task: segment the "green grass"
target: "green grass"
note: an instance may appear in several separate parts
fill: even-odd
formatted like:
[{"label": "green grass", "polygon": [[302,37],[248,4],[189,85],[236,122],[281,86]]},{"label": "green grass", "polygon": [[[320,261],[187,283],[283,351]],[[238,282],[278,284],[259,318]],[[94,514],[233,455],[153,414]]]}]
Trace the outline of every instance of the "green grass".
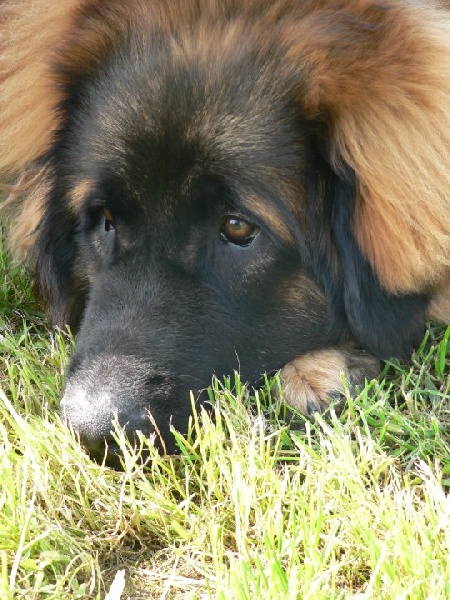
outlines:
[{"label": "green grass", "polygon": [[283,419],[283,406],[270,402],[267,389],[252,398],[237,377],[223,384],[215,383],[214,420],[207,414],[196,415],[191,425],[195,436],[179,437],[181,456],[161,458],[150,449],[153,458],[146,471],[119,431],[117,435],[125,454],[123,474],[92,463],[60,423],[57,410],[65,366],[73,344],[69,333],[47,330],[44,319],[34,304],[27,279],[19,269],[10,267],[0,252],[0,599],[104,598],[117,572],[124,569],[126,587],[121,598],[315,599],[440,599],[450,597],[450,328],[431,326],[421,347],[408,365],[386,364],[379,381],[370,382],[357,398],[350,398],[342,415],[288,424]]}]

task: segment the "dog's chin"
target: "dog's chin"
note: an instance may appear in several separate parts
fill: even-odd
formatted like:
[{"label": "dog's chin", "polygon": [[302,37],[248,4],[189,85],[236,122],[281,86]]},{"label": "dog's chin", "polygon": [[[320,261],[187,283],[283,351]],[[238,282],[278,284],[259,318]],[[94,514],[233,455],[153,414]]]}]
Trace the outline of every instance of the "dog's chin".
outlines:
[{"label": "dog's chin", "polygon": [[[91,460],[100,465],[104,465],[117,471],[122,471],[127,468],[127,465],[134,465],[138,468],[142,467],[151,469],[151,460],[154,453],[149,449],[148,444],[152,445],[154,440],[156,440],[156,436],[152,436],[148,441],[141,442],[141,440],[137,441],[135,445],[129,440],[125,443],[125,450],[115,439],[105,440],[104,445],[92,447],[86,444],[82,446]],[[159,454],[165,454],[167,449],[165,445],[159,445],[155,444]],[[167,454],[177,454],[175,447],[172,452],[167,452]]]}]

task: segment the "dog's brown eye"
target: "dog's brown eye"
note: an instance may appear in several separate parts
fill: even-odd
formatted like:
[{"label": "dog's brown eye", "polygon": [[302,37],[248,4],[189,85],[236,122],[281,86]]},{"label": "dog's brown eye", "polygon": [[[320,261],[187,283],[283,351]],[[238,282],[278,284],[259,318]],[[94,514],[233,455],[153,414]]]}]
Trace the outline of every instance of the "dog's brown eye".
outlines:
[{"label": "dog's brown eye", "polygon": [[259,229],[258,227],[239,217],[235,216],[227,216],[222,225],[220,233],[223,240],[241,246],[246,246],[250,244],[258,233]]},{"label": "dog's brown eye", "polygon": [[104,208],[103,210],[104,222],[104,230],[107,232],[113,231],[115,229],[115,225],[114,218],[111,213],[108,209]]}]

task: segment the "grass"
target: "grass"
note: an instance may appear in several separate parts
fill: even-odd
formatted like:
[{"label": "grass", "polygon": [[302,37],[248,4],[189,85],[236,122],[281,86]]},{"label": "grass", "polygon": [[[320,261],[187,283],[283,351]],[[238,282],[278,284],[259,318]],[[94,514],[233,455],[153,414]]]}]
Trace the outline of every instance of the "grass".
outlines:
[{"label": "grass", "polygon": [[[154,453],[146,471],[118,429],[117,437],[125,452],[123,474],[92,463],[61,424],[57,411],[65,367],[74,341],[68,333],[48,330],[42,315],[34,304],[27,279],[20,270],[9,265],[0,249],[0,576],[1,599],[44,599],[104,598],[118,572],[124,571],[125,585],[121,598],[302,599],[441,599],[450,597],[450,328],[432,327],[409,365],[386,363],[379,380],[370,382],[357,398],[349,398],[345,412],[308,422],[285,422],[282,405],[269,402],[271,382],[259,394],[251,396],[237,377],[214,385],[214,419],[205,413],[192,418],[192,435],[178,438],[181,456],[161,458]],[[110,595],[111,600],[119,598],[120,590]]]}]

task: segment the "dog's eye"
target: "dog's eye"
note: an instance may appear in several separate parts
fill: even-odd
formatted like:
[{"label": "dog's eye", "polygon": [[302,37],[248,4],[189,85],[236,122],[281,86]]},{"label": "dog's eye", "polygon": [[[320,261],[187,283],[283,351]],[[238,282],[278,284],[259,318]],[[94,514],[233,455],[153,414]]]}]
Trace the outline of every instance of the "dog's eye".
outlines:
[{"label": "dog's eye", "polygon": [[115,223],[114,218],[111,213],[108,209],[104,208],[103,211],[103,224],[105,232],[109,232],[114,230],[115,228]]},{"label": "dog's eye", "polygon": [[241,246],[246,246],[250,244],[258,233],[259,229],[257,226],[237,216],[228,215],[225,219],[222,224],[220,232],[221,238],[225,241]]}]

